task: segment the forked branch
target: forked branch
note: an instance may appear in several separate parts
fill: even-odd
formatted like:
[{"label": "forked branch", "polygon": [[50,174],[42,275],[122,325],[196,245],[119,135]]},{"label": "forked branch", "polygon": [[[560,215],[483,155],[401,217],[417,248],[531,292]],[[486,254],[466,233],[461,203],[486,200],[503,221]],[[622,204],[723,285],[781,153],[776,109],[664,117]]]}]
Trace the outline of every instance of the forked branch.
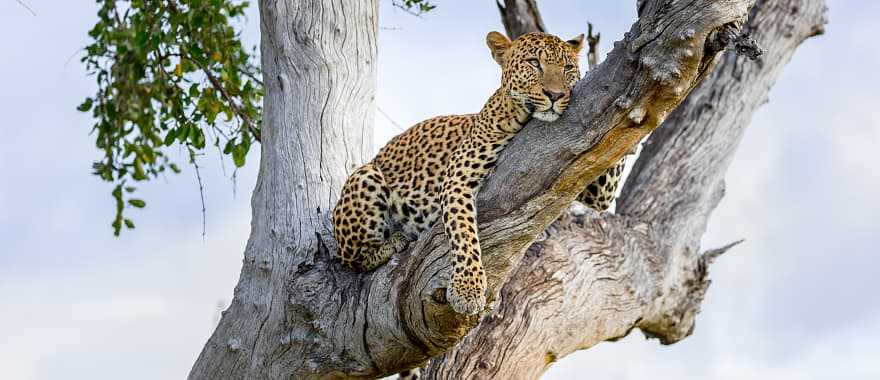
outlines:
[{"label": "forked branch", "polygon": [[[648,133],[658,126],[713,67],[718,53],[705,47],[709,36],[724,25],[745,20],[751,0],[677,2],[664,12],[651,13],[639,20],[596,69],[576,86],[572,103],[561,120],[552,124],[533,121],[521,131],[503,154],[495,173],[486,180],[478,199],[480,230],[491,301],[522,259],[522,255],[535,239],[569,206],[576,195],[584,186],[628,152]],[[289,312],[296,320],[291,322],[297,336],[318,336],[317,340],[305,343],[311,351],[329,352],[331,360],[321,362],[313,375],[331,368],[346,374],[367,377],[389,374],[418,364],[449,349],[477,324],[478,318],[455,314],[443,298],[450,268],[447,258],[448,250],[442,230],[435,228],[421,238],[411,251],[396,258],[376,271],[361,275],[344,271],[328,261],[329,255],[322,253],[303,265],[292,280]],[[328,229],[323,236],[325,244],[332,249],[333,239]],[[334,294],[345,294],[341,299],[327,298]],[[359,337],[358,344],[351,345],[353,337]],[[324,278],[315,289],[316,278]],[[340,322],[338,315],[349,316]]]},{"label": "forked branch", "polygon": [[648,141],[618,202],[618,215],[596,213],[575,208],[553,223],[529,250],[501,291],[498,306],[457,346],[432,362],[425,374],[432,379],[483,378],[536,378],[559,358],[603,341],[616,340],[636,328],[668,345],[692,334],[695,318],[709,284],[708,267],[719,255],[742,241],[700,254],[699,242],[709,216],[723,195],[723,176],[754,110],[765,102],[768,89],[802,41],[821,32],[825,23],[825,6],[823,0],[762,0],[753,8],[749,22],[743,27],[766,52],[758,62],[729,50],[713,73],[680,105]]}]

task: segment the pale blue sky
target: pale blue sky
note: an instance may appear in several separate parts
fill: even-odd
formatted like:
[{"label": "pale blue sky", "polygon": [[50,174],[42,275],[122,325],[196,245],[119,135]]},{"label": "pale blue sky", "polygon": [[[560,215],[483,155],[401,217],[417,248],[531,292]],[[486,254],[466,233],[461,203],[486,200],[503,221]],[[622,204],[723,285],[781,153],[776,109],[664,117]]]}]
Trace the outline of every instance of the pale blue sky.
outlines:
[{"label": "pale blue sky", "polygon": [[[229,304],[250,224],[249,198],[255,180],[256,164],[238,171],[235,197],[228,164],[224,175],[214,153],[202,160],[208,210],[207,235],[203,242],[198,187],[191,170],[142,187],[148,208],[132,213],[139,228],[114,239],[108,226],[113,213],[109,186],[90,175],[90,161],[99,156],[89,133],[91,120],[73,108],[95,89],[74,54],[88,42],[86,32],[96,20],[93,1],[27,0],[38,16],[33,16],[12,0],[0,1],[0,32],[6,44],[0,56],[0,109],[4,112],[0,157],[0,379],[116,379],[183,378],[211,331],[219,305]],[[829,1],[831,22],[825,35],[805,42],[752,122],[727,177],[727,195],[712,218],[705,241],[708,248],[741,238],[748,239],[713,266],[713,281],[693,336],[671,347],[644,340],[638,331],[618,343],[606,343],[565,358],[547,373],[546,379],[701,379],[880,379],[880,304],[877,263],[880,204],[880,162],[874,150],[880,143],[880,125],[873,111],[879,105],[880,53],[875,31],[880,2],[863,0]],[[493,1],[437,1],[438,8],[420,20],[381,5],[378,105],[404,126],[434,115],[477,111],[498,82],[498,72],[483,43],[486,31],[502,29]],[[634,1],[543,1],[539,2],[549,30],[567,37],[581,33],[589,19],[603,35],[603,53],[634,20]],[[376,147],[399,131],[377,113]],[[252,44],[258,41],[258,18],[254,9],[246,25],[245,38]]]}]

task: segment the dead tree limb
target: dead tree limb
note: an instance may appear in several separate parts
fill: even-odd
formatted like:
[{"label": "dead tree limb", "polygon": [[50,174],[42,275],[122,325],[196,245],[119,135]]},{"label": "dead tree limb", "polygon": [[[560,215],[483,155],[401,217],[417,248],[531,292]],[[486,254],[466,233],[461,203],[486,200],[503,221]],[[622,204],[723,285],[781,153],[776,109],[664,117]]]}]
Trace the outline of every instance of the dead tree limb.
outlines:
[{"label": "dead tree limb", "polygon": [[506,34],[510,39],[514,39],[525,33],[532,32],[547,32],[542,19],[535,0],[505,0],[503,6],[499,0],[496,0],[496,4],[499,10]]},{"label": "dead tree limb", "polygon": [[[371,131],[372,101],[375,73],[376,2],[337,0],[311,3],[263,0],[260,4],[266,93],[261,167],[253,199],[252,229],[234,299],[194,366],[190,378],[374,378],[414,366],[449,350],[477,325],[479,318],[455,314],[443,299],[449,270],[446,241],[440,228],[426,233],[413,248],[374,272],[360,274],[347,271],[331,260],[334,245],[327,216],[347,172],[363,160]],[[510,144],[478,197],[479,222],[491,301],[495,310],[481,326],[490,326],[502,312],[498,325],[513,325],[522,320],[506,310],[544,312],[538,297],[530,304],[513,296],[529,268],[536,274],[556,262],[549,246],[565,247],[586,256],[566,268],[594,265],[594,273],[615,273],[609,278],[584,274],[566,283],[564,273],[537,277],[547,283],[562,282],[554,291],[571,292],[570,284],[584,284],[589,305],[603,307],[584,316],[583,335],[574,346],[565,345],[562,333],[555,342],[561,346],[541,353],[542,362],[637,327],[671,341],[681,338],[692,318],[695,289],[706,289],[699,281],[668,287],[689,276],[700,280],[699,261],[679,262],[669,251],[681,242],[669,241],[657,225],[665,219],[638,219],[637,207],[620,217],[570,216],[557,223],[530,255],[522,255],[568,207],[584,185],[617,161],[666,118],[713,67],[718,57],[718,31],[744,23],[751,0],[697,0],[689,2],[643,1],[641,17],[601,64],[577,85],[571,106],[560,121],[550,124],[533,121]],[[448,361],[463,368],[500,368],[512,362],[496,355],[498,367],[480,363],[471,367],[458,349]],[[547,365],[525,368],[530,361],[509,372],[516,378],[533,376]],[[632,190],[624,202],[657,202],[657,195],[644,201]],[[561,314],[581,312],[564,297]],[[480,326],[460,348],[472,347],[472,337],[480,337]],[[710,134],[714,123],[695,128]],[[553,302],[552,293],[545,294],[548,304]]]},{"label": "dead tree limb", "polygon": [[617,340],[636,328],[668,345],[692,334],[695,318],[710,281],[707,276],[708,264],[732,245],[701,253],[699,243],[710,214],[723,196],[723,177],[743,133],[757,107],[765,103],[768,90],[799,45],[807,38],[822,33],[825,22],[824,0],[761,0],[753,9],[743,32],[754,37],[766,53],[757,61],[728,50],[715,71],[681,104],[649,139],[618,202],[617,215],[567,212],[531,247],[501,291],[498,306],[456,347],[434,360],[425,374],[430,379],[488,378],[535,379],[560,357],[607,340]]}]

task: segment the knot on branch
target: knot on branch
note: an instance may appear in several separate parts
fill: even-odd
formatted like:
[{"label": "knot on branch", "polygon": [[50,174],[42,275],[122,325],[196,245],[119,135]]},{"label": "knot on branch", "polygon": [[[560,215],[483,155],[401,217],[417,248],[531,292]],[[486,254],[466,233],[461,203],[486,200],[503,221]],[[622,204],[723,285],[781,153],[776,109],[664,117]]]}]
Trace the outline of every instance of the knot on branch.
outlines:
[{"label": "knot on branch", "polygon": [[720,28],[710,33],[706,45],[707,51],[711,56],[728,48],[733,48],[736,53],[747,57],[752,60],[756,60],[763,54],[763,50],[758,46],[756,41],[746,32],[742,32],[742,24],[739,22],[731,22],[721,26]]}]

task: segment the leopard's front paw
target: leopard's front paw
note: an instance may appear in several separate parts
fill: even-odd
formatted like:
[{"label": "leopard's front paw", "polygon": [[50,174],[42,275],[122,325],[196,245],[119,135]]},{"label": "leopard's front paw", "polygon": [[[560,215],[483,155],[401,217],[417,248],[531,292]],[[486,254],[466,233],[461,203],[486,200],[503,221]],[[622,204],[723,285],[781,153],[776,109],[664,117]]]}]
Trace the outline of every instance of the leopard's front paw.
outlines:
[{"label": "leopard's front paw", "polygon": [[391,235],[387,243],[392,247],[394,252],[397,253],[405,251],[411,242],[403,231],[394,231]]},{"label": "leopard's front paw", "polygon": [[472,284],[456,284],[457,281],[453,281],[447,289],[446,297],[455,312],[466,315],[471,315],[476,314],[484,309],[486,305],[486,298],[484,289]]}]

